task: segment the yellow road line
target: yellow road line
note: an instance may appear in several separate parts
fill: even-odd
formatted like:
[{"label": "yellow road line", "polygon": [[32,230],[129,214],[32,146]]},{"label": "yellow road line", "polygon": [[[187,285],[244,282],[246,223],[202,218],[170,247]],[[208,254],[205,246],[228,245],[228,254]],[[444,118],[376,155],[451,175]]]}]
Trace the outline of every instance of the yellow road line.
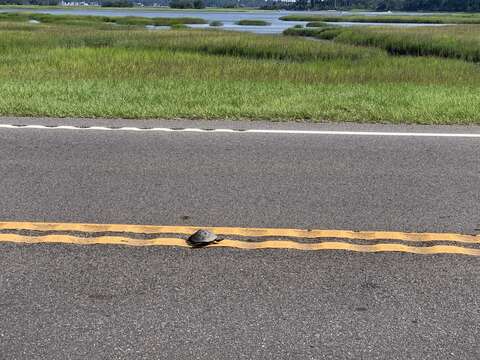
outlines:
[{"label": "yellow road line", "polygon": [[68,231],[91,232],[123,232],[153,234],[191,234],[201,228],[209,230],[217,234],[229,236],[262,237],[285,237],[310,239],[317,238],[336,238],[356,240],[395,240],[415,242],[421,242],[444,241],[476,244],[480,244],[480,235],[468,235],[453,233],[420,233],[406,232],[372,231],[330,230],[321,230],[317,229],[313,230],[297,229],[275,228],[255,228],[219,227],[175,226],[133,225],[111,224],[52,223],[24,222],[0,222],[0,230],[10,230],[15,229],[45,231]]},{"label": "yellow road line", "polygon": [[[217,248],[232,248],[249,250],[264,249],[288,249],[309,251],[330,250],[339,250],[374,253],[379,252],[396,252],[420,254],[456,254],[476,256],[480,256],[480,249],[467,248],[456,246],[446,246],[438,245],[427,247],[418,247],[399,244],[385,243],[370,245],[362,245],[340,242],[304,243],[300,243],[292,241],[272,240],[257,242],[250,242],[226,239],[218,243],[207,246]],[[105,236],[90,238],[83,238],[74,236],[66,235],[28,236],[13,234],[0,234],[0,242],[4,242],[30,244],[65,244],[88,245],[102,244],[107,245],[146,246],[165,246],[190,247],[184,239],[174,238],[157,238],[145,240],[127,238],[116,236]]]},{"label": "yellow road line", "polygon": [[64,244],[87,245],[97,245],[101,244],[110,245],[146,246],[171,246],[190,247],[184,239],[176,238],[135,239],[117,236],[106,236],[85,238],[68,235],[57,235],[35,236],[28,236],[13,234],[0,234],[0,242],[6,242],[32,244]]}]

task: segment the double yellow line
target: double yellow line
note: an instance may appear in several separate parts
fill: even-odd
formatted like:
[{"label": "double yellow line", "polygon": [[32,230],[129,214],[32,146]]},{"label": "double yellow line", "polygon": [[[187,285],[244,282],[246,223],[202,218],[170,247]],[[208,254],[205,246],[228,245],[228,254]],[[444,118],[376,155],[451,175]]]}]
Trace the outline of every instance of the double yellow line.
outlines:
[{"label": "double yellow line", "polygon": [[[306,250],[343,250],[359,252],[399,252],[421,254],[458,254],[480,256],[480,236],[449,233],[416,233],[371,231],[325,230],[220,227],[203,227],[225,238],[222,242],[208,246],[217,248],[222,247],[242,249],[283,249]],[[190,235],[202,227],[190,226],[163,226],[141,225],[52,223],[12,222],[0,222],[0,242],[7,242],[31,244],[46,243],[55,243],[85,245],[102,244],[138,246],[166,246],[189,247],[185,239],[171,235]],[[293,239],[330,239],[382,241],[374,244],[361,244],[338,241],[308,242],[298,242]],[[137,234],[159,235],[149,239],[136,239],[126,236],[128,233]],[[98,235],[88,237],[69,234],[71,232],[89,233]],[[35,231],[41,233],[35,236],[20,234],[24,231]],[[390,242],[397,241],[409,243],[423,243],[423,246],[410,245]],[[231,239],[231,237],[240,237],[248,239],[256,238],[254,242],[238,239]],[[443,242],[454,243],[457,245],[439,245]],[[123,235],[108,235],[108,233],[120,233]],[[41,232],[51,233],[42,236]],[[55,234],[55,232],[61,232],[66,234]],[[468,245],[473,247],[464,247]]]}]

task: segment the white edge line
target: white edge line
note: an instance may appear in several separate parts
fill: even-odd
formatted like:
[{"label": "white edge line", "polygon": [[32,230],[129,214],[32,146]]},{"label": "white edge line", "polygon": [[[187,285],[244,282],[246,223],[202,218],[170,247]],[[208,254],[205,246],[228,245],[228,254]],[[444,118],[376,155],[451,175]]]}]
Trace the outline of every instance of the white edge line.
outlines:
[{"label": "white edge line", "polygon": [[437,133],[427,132],[423,133],[413,132],[388,132],[366,131],[348,131],[314,130],[286,130],[264,129],[224,129],[220,128],[216,129],[186,128],[165,128],[161,127],[153,128],[121,127],[115,127],[95,126],[83,127],[67,125],[52,126],[38,125],[24,125],[0,124],[0,129],[26,129],[49,130],[62,130],[119,131],[152,132],[184,132],[207,133],[231,133],[240,134],[244,133],[271,134],[311,135],[363,136],[380,136],[403,137],[434,137],[457,138],[480,138],[480,133]]}]

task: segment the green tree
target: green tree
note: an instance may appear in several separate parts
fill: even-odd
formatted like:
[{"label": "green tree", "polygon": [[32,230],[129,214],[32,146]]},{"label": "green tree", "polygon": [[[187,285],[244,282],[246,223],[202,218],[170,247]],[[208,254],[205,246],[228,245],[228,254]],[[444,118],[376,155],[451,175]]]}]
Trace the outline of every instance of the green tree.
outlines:
[{"label": "green tree", "polygon": [[205,4],[203,0],[193,0],[193,7],[196,9],[201,9],[205,8]]}]

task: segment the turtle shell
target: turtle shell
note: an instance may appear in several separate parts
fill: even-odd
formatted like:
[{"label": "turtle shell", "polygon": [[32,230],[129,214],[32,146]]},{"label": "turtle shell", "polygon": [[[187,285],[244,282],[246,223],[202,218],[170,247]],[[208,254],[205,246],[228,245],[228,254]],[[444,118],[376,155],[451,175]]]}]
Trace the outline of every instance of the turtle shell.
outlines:
[{"label": "turtle shell", "polygon": [[211,232],[210,231],[201,229],[197,231],[189,237],[187,241],[192,245],[195,246],[205,246],[219,240],[218,236]]}]

